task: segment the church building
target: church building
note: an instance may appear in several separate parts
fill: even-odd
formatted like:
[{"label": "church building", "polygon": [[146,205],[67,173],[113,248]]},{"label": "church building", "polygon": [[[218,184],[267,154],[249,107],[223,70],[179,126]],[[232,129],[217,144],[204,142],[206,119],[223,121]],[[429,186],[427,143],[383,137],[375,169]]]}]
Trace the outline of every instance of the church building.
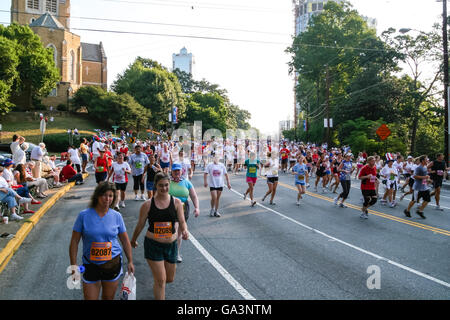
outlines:
[{"label": "church building", "polygon": [[53,49],[55,65],[60,70],[60,80],[48,97],[42,99],[43,105],[56,107],[60,104],[67,105],[69,99],[81,86],[90,85],[99,86],[107,90],[107,60],[102,42],[98,44],[82,43],[80,37],[70,31],[70,0],[11,0],[11,23],[16,23],[29,26],[40,37],[44,47]]}]

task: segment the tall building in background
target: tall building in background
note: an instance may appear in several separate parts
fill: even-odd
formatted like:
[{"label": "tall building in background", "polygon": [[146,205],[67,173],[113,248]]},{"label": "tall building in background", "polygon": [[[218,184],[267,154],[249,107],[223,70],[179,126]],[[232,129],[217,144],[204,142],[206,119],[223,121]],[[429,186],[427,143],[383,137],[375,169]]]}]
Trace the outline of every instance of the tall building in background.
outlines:
[{"label": "tall building in background", "polygon": [[[293,0],[295,8],[295,35],[297,35],[305,31],[306,31],[309,22],[312,16],[321,13],[323,10],[324,6],[329,0]],[[330,0],[339,3],[343,0]]]},{"label": "tall building in background", "polygon": [[[45,48],[53,48],[53,55],[56,67],[60,70],[60,80],[49,96],[42,99],[43,104],[55,107],[61,104],[68,104],[70,96],[74,94],[82,85],[94,85],[107,89],[107,60],[102,43],[96,44],[82,43],[80,37],[70,31],[70,0],[11,0],[11,23],[17,23],[23,25],[29,25],[33,32],[39,36]],[[25,96],[17,98],[15,102],[20,109],[30,109],[29,101]]]},{"label": "tall building in background", "polygon": [[187,73],[191,75],[193,75],[193,67],[195,63],[194,58],[192,53],[188,53],[187,49],[184,46],[180,51],[180,53],[176,54],[175,53],[172,55],[173,65],[173,70],[178,69]]},{"label": "tall building in background", "polygon": [[[344,0],[292,0],[294,8],[295,30],[295,36],[297,36],[303,32],[307,30],[309,22],[313,16],[319,14],[323,11],[325,4],[329,1],[333,1],[337,3],[342,3]],[[298,84],[298,74],[299,73],[295,72],[294,87],[294,127],[297,128],[297,117],[300,111],[301,111],[301,107],[297,101],[296,96],[296,91],[295,89]],[[377,20],[373,18],[362,16],[362,17],[367,23],[370,28],[376,29],[377,24]]]}]

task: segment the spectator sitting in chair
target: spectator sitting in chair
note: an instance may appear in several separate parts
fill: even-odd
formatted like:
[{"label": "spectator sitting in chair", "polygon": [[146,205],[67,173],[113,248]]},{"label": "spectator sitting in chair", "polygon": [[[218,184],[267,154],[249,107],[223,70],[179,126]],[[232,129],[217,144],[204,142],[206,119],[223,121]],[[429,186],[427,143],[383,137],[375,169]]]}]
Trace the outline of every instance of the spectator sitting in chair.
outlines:
[{"label": "spectator sitting in chair", "polygon": [[59,170],[57,171],[53,170],[53,169],[50,164],[49,156],[45,156],[43,160],[43,162],[41,166],[41,174],[43,178],[48,179],[53,177],[54,181],[53,183],[53,187],[61,187],[62,185],[59,181]]},{"label": "spectator sitting in chair", "polygon": [[63,168],[60,174],[60,181],[64,182],[66,179],[69,183],[75,181],[77,181],[75,183],[76,185],[83,184],[83,178],[80,172],[78,174],[72,166],[72,162],[69,160],[67,160],[66,164]]},{"label": "spectator sitting in chair", "polygon": [[31,199],[27,198],[23,198],[18,195],[13,189],[11,189],[6,181],[2,176],[3,172],[4,172],[4,168],[0,166],[0,202],[6,203],[10,211],[10,218],[13,222],[13,220],[22,220],[23,218],[16,213],[16,208],[18,204],[29,203]]},{"label": "spectator sitting in chair", "polygon": [[[15,189],[16,193],[20,196],[26,198],[30,198],[31,204],[41,204],[41,202],[33,198],[28,188],[28,183],[25,168],[26,167],[22,164],[18,164],[15,169],[14,172],[14,179],[17,184],[17,185],[21,185],[22,187]],[[29,210],[28,207],[28,203],[24,203],[24,213],[34,213],[34,211]]]},{"label": "spectator sitting in chair", "polygon": [[48,195],[44,193],[48,190],[48,184],[46,179],[42,178],[33,178],[32,173],[35,168],[35,163],[34,161],[30,161],[28,162],[27,163],[27,167],[25,168],[27,177],[28,185],[29,188],[33,186],[37,186],[37,197],[40,198],[44,198]]}]

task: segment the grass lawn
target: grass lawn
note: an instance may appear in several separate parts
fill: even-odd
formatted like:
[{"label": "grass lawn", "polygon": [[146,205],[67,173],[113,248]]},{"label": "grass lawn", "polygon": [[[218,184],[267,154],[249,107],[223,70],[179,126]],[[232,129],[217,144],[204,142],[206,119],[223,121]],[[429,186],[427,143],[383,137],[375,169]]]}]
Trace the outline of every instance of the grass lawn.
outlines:
[{"label": "grass lawn", "polygon": [[[94,121],[89,120],[84,117],[80,117],[76,115],[72,115],[71,117],[55,117],[53,122],[48,121],[46,127],[45,136],[52,135],[68,135],[67,133],[68,129],[72,129],[77,128],[81,135],[95,135],[96,133],[93,129],[106,129],[101,127]],[[24,121],[12,123],[13,122],[4,122],[3,124],[1,139],[2,143],[11,142],[13,134],[18,134],[24,136],[28,142],[36,144],[41,142],[40,123],[39,119],[34,121]],[[109,128],[108,130],[113,130]]]}]

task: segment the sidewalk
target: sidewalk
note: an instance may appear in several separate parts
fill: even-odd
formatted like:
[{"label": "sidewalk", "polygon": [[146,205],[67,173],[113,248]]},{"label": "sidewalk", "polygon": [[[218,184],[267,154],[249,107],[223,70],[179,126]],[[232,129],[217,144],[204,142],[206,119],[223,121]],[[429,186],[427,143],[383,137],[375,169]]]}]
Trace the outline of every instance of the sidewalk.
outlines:
[{"label": "sidewalk", "polygon": [[[38,200],[42,202],[40,205],[30,205],[31,210],[36,212],[33,214],[23,214],[24,219],[20,221],[11,221],[7,224],[0,223],[0,235],[6,233],[14,235],[13,239],[4,238],[0,238],[0,273],[1,273],[28,234],[39,221],[42,216],[63,196],[73,187],[75,186],[75,182],[64,184],[64,187],[48,189],[48,197]],[[90,174],[83,174],[84,181]]]}]

